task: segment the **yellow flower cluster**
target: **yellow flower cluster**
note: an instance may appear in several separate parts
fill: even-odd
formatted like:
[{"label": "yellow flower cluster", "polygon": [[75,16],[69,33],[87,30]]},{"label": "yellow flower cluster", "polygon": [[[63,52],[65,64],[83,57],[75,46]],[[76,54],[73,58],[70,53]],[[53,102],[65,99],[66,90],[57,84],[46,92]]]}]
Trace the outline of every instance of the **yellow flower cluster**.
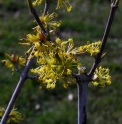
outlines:
[{"label": "yellow flower cluster", "polygon": [[90,54],[91,56],[96,57],[96,56],[100,51],[101,41],[97,41],[99,42],[91,43],[91,45],[89,41],[87,44],[88,45],[83,46],[84,53],[85,52],[86,52]]},{"label": "yellow flower cluster", "polygon": [[38,76],[39,74],[38,80],[40,83],[40,87],[45,86],[47,87],[45,88],[54,88],[57,80],[60,80],[62,84],[65,88],[73,81],[75,81],[75,80],[72,76],[72,72],[77,72],[77,67],[79,62],[78,61],[75,57],[76,54],[79,54],[78,49],[74,48],[74,44],[72,39],[68,39],[67,41],[60,41],[62,40],[58,38],[57,37],[54,45],[52,45],[52,49],[49,50],[49,52],[40,52],[39,56],[37,58],[37,63],[39,66],[39,67],[35,69],[31,69],[31,72],[36,73]]},{"label": "yellow flower cluster", "polygon": [[102,87],[106,86],[104,85],[106,84],[110,85],[111,83],[111,76],[109,74],[109,69],[107,68],[108,69],[104,68],[103,69],[100,65],[99,69],[96,69],[94,74],[93,81],[92,82],[94,86],[100,85]]},{"label": "yellow flower cluster", "polygon": [[[101,42],[97,42],[83,46],[78,47],[74,47],[74,44],[73,39],[69,38],[68,40],[64,41],[63,42],[60,38],[56,38],[55,42],[52,42],[48,41],[46,36],[41,33],[37,30],[36,29],[36,34],[29,34],[25,36],[27,37],[21,40],[26,41],[24,42],[19,43],[26,46],[28,45],[32,45],[26,53],[27,57],[26,59],[31,59],[35,57],[37,58],[37,63],[38,67],[34,69],[31,69],[31,72],[37,74],[38,76],[38,80],[40,83],[40,87],[46,86],[46,88],[54,88],[56,84],[57,80],[60,80],[62,84],[65,88],[72,82],[75,82],[75,80],[72,75],[73,72],[76,72],[77,74],[78,68],[82,68],[83,65],[76,59],[76,55],[78,54],[82,54],[86,52],[88,52],[93,55],[97,55],[99,52],[99,50]],[[25,62],[26,62],[24,58],[20,57],[17,56],[19,55],[14,54],[10,55],[6,54],[7,55],[9,59],[8,60],[4,60],[1,62],[4,62],[7,67],[12,68],[13,71],[14,69],[14,63],[16,62],[20,68]],[[83,70],[79,72],[81,73],[85,73]]]},{"label": "yellow flower cluster", "polygon": [[[20,113],[15,109],[17,108],[13,108],[9,115],[9,116],[7,120],[6,124],[12,124],[10,123],[15,124],[19,124],[19,121],[24,119],[24,117],[20,114],[22,113]],[[5,109],[1,107],[0,108],[0,119],[1,119],[5,111]]]},{"label": "yellow flower cluster", "polygon": [[[45,40],[44,40],[39,37],[40,35],[41,34],[37,32],[37,35],[27,35],[27,37],[26,41],[33,45],[30,51],[30,48],[26,53],[30,54],[28,53],[31,51],[31,53],[28,59],[30,59],[35,56],[37,59],[37,61],[38,67],[34,69],[31,69],[31,72],[37,74],[38,76],[38,80],[40,83],[40,88],[44,86],[46,86],[46,88],[54,88],[56,84],[57,80],[60,80],[62,84],[65,88],[73,81],[75,82],[75,80],[72,76],[72,72],[77,72],[77,69],[81,67],[82,67],[82,63],[81,65],[76,58],[76,55],[84,53],[85,50],[86,52],[86,47],[87,45],[76,48],[74,45],[73,39],[69,38],[67,41],[63,41],[57,37],[54,43],[47,41],[45,37]],[[97,42],[95,45],[97,46]],[[84,70],[83,72],[80,73],[84,73]],[[92,44],[94,44],[93,42]],[[94,50],[96,50],[95,48]],[[90,44],[89,45],[90,47]],[[97,52],[96,53],[97,55]],[[80,67],[79,66],[80,64]]]},{"label": "yellow flower cluster", "polygon": [[[76,72],[77,74],[78,68],[82,68],[84,66],[76,59],[76,55],[78,54],[82,54],[86,52],[88,52],[94,56],[98,54],[101,42],[100,41],[83,46],[78,47],[74,47],[74,44],[73,39],[69,38],[68,40],[64,41],[63,42],[60,38],[56,38],[55,42],[49,41],[48,41],[46,36],[41,33],[37,30],[36,29],[36,34],[29,34],[25,36],[27,37],[21,40],[26,42],[21,42],[20,44],[27,46],[27,45],[31,45],[31,46],[27,52],[26,50],[26,55],[27,55],[26,59],[31,59],[35,57],[37,58],[37,63],[38,67],[34,69],[31,69],[31,72],[37,75],[38,75],[38,82],[40,82],[40,88],[44,86],[46,86],[46,88],[54,88],[58,80],[61,81],[62,85],[66,88],[71,82],[75,82],[75,80],[72,75],[73,72]],[[14,54],[10,55],[6,54],[9,59],[8,60],[4,60],[1,62],[4,62],[7,67],[12,68],[13,71],[14,69],[14,63],[17,63],[20,68],[25,62],[26,62],[24,58],[20,57],[17,56],[19,55]],[[83,69],[80,73],[85,73]]]}]

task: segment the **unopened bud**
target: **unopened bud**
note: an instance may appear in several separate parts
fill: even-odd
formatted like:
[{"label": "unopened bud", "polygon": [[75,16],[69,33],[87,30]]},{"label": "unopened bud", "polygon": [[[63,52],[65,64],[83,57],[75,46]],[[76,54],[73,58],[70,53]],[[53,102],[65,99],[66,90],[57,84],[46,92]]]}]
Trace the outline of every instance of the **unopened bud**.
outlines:
[{"label": "unopened bud", "polygon": [[16,63],[18,60],[18,55],[15,53],[14,52],[11,56],[11,61]]}]

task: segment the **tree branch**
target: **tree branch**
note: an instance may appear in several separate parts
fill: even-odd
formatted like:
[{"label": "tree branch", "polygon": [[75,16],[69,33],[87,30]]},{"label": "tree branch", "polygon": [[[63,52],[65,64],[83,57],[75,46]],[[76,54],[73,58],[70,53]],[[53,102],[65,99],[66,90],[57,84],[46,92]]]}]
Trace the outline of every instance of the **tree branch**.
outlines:
[{"label": "tree branch", "polygon": [[75,75],[77,74],[73,74],[76,79],[78,91],[78,124],[87,124],[87,97],[88,83],[89,82],[88,78],[86,74],[79,74]]},{"label": "tree branch", "polygon": [[10,113],[12,109],[19,94],[22,88],[24,83],[28,76],[28,73],[31,67],[33,59],[30,60],[29,59],[24,70],[21,75],[18,83],[14,91],[14,93],[13,93],[8,105],[4,114],[1,120],[1,123],[0,124],[6,124],[7,118],[8,118]]},{"label": "tree branch", "polygon": [[105,47],[106,42],[111,28],[112,24],[115,14],[117,8],[119,3],[119,0],[113,0],[111,4],[111,9],[108,20],[105,30],[102,40],[102,42],[101,46],[100,51],[95,59],[95,60],[91,69],[89,73],[88,74],[89,78],[91,79],[93,74],[96,69],[98,65],[101,61],[102,57],[101,59],[103,52],[103,51]]}]

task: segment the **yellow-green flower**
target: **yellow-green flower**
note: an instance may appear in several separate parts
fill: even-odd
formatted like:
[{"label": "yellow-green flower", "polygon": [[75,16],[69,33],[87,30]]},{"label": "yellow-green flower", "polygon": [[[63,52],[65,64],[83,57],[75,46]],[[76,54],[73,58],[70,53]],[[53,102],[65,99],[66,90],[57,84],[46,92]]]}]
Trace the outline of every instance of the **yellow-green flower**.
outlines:
[{"label": "yellow-green flower", "polygon": [[[59,15],[54,12],[52,14],[46,14],[46,15],[43,15],[39,17],[44,27],[47,29],[49,29],[51,33],[52,31],[55,31],[61,25],[61,21],[54,21],[54,18],[56,18]],[[38,25],[37,28],[38,30],[40,30],[40,27]],[[39,29],[38,28],[39,28]]]},{"label": "yellow-green flower", "polygon": [[93,81],[92,82],[94,86],[100,85],[102,87],[106,86],[104,85],[106,84],[110,85],[111,83],[111,76],[109,74],[109,69],[107,68],[108,69],[104,68],[103,69],[100,65],[99,69],[96,69],[93,77]]},{"label": "yellow-green flower", "polygon": [[27,58],[30,59],[34,57],[34,56],[38,58],[42,57],[43,59],[43,54],[48,53],[51,48],[52,50],[52,47],[53,43],[47,40],[46,37],[47,36],[44,36],[39,30],[38,32],[37,30],[36,35],[32,34],[29,34],[26,36],[27,37],[22,40],[26,42],[24,42],[18,43],[25,46],[28,45],[32,45],[32,46],[28,51],[27,50],[25,54],[29,57]]},{"label": "yellow-green flower", "polygon": [[52,88],[50,89],[55,88],[55,84],[57,79],[57,74],[47,65],[43,66],[41,66],[35,69],[31,69],[31,72],[35,73],[39,75],[38,78],[39,83],[40,81],[40,88],[44,86],[48,89],[50,88]]},{"label": "yellow-green flower", "polygon": [[74,47],[74,43],[72,38],[70,38],[66,41],[62,41],[61,39],[57,38],[56,37],[56,42],[58,50],[58,53],[61,52],[60,54],[63,58],[63,56],[73,57],[75,55],[80,54],[82,53],[80,53],[78,48]]},{"label": "yellow-green flower", "polygon": [[88,44],[84,46],[83,47],[84,52],[90,53],[92,55],[90,56],[96,57],[96,56],[100,51],[101,41],[97,41],[99,42],[91,43],[91,45],[88,41]]},{"label": "yellow-green flower", "polygon": [[[20,40],[28,42],[28,46],[29,45],[32,45],[36,43],[42,42],[47,38],[40,32],[42,31],[37,31],[36,34],[30,34],[26,35],[26,38],[20,39]],[[27,44],[23,43],[18,43],[26,46]]]},{"label": "yellow-green flower", "polygon": [[[13,108],[10,113],[7,120],[7,124],[12,124],[10,123],[15,124],[19,124],[19,120],[20,121],[24,119],[24,115],[23,117],[22,114],[18,112],[16,108]],[[0,121],[5,111],[5,109],[1,107],[0,108]]]}]

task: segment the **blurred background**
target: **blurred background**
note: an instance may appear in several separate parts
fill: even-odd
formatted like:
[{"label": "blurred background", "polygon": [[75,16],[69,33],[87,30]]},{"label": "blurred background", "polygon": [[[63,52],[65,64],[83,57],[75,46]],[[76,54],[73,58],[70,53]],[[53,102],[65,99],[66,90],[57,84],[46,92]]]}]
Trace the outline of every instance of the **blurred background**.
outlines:
[{"label": "blurred background", "polygon": [[[107,54],[101,64],[102,66],[110,68],[110,73],[112,77],[112,83],[109,87],[107,84],[105,88],[95,87],[91,84],[89,84],[88,97],[88,124],[122,124],[122,61],[122,23],[122,2],[120,1],[119,7],[117,10],[115,17],[109,36],[108,41],[106,45],[105,51]],[[58,83],[56,88],[52,90],[43,89],[39,90],[39,83],[29,80],[26,81],[18,98],[15,104],[18,109],[26,118],[19,124],[77,124],[77,86],[78,85],[74,84],[65,89]],[[94,42],[102,39],[103,34],[109,13],[110,9],[110,4],[111,0],[74,0],[73,3],[73,10],[69,13],[63,12],[61,9],[59,12],[59,16],[57,20],[62,20],[62,24],[60,30],[58,30],[57,35],[64,40],[68,38],[73,37],[76,46],[83,45],[88,41]],[[32,29],[36,24],[32,15],[29,10],[26,0],[0,0],[0,60],[5,59],[5,53],[11,53],[15,52],[21,55],[29,48],[18,45],[19,39],[24,37],[24,34],[32,33]],[[18,73],[11,74],[11,70],[7,68],[0,62],[0,106],[6,107],[17,84],[19,77]],[[93,62],[93,59],[87,55],[86,56],[78,56],[81,61],[86,67],[88,72]],[[37,9],[40,15],[39,11],[44,9],[41,7]],[[54,10],[54,6],[52,6],[52,11]]]}]

